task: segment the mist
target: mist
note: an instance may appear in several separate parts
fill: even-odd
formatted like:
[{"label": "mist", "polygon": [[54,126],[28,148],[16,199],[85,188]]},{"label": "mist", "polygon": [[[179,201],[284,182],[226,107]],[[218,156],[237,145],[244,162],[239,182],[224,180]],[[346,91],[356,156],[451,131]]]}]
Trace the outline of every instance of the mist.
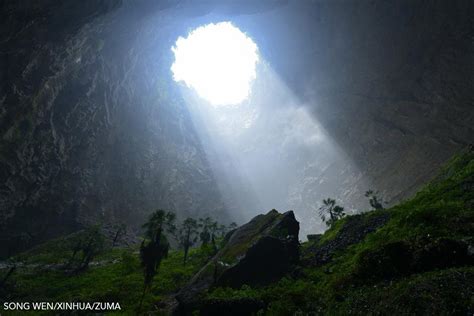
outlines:
[{"label": "mist", "polygon": [[285,85],[267,62],[262,60],[257,67],[257,78],[253,83],[250,97],[242,103],[232,106],[214,107],[185,86],[181,88],[195,125],[227,208],[231,211],[232,217],[240,222],[248,220],[258,214],[272,209],[285,210],[294,210],[297,218],[301,223],[301,238],[305,239],[306,234],[323,232],[327,227],[320,219],[318,211],[324,198],[336,198],[339,203],[345,206],[349,214],[360,211],[350,197],[356,193],[362,194],[370,187],[350,159],[328,134],[324,128],[308,110],[316,105],[316,100],[309,103],[302,103]]}]

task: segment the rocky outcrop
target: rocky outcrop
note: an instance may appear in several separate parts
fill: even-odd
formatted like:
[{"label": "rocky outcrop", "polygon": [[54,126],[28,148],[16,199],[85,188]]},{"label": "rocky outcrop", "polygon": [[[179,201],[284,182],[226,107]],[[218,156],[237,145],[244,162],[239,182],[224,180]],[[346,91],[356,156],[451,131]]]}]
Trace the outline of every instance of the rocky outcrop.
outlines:
[{"label": "rocky outcrop", "polygon": [[327,241],[319,242],[320,237],[312,241],[310,239],[310,244],[305,250],[306,264],[317,266],[328,263],[336,252],[343,250],[349,246],[360,242],[370,233],[375,231],[386,223],[387,223],[390,218],[390,214],[384,210],[379,212],[352,216],[347,218],[340,229],[336,233],[335,237]]},{"label": "rocky outcrop", "polygon": [[[204,301],[204,296],[212,286],[221,286],[239,288],[245,284],[253,286],[265,285],[277,280],[289,272],[299,259],[299,243],[298,239],[299,225],[291,211],[282,214],[275,210],[263,215],[259,215],[246,224],[231,233],[225,245],[216,255],[179,293],[176,297],[179,303],[177,314],[190,314],[194,310],[202,308],[223,311],[227,305],[223,303],[210,302]],[[261,306],[256,302],[250,302],[242,306]],[[228,306],[233,306],[229,302]]]}]

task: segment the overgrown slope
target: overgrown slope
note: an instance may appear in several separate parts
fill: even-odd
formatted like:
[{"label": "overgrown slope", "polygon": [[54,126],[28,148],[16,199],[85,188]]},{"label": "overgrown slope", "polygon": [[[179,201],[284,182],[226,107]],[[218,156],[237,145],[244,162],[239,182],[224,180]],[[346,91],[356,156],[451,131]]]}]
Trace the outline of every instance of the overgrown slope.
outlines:
[{"label": "overgrown slope", "polygon": [[[71,235],[64,238],[56,239],[10,259],[8,263],[14,263],[18,266],[3,288],[0,287],[0,301],[2,314],[10,315],[3,310],[3,302],[119,302],[121,309],[114,313],[133,315],[147,311],[157,311],[161,309],[169,309],[170,297],[188,281],[208,260],[211,252],[210,248],[191,249],[186,266],[183,266],[183,252],[178,250],[171,251],[168,257],[163,260],[149,292],[145,293],[142,309],[139,306],[143,291],[143,273],[140,264],[138,246],[123,248],[112,248],[103,252],[95,258],[86,271],[74,274],[64,269],[72,253],[71,239],[76,235]],[[6,262],[0,265],[0,281],[9,269]],[[55,314],[55,312],[42,312],[46,314]]]},{"label": "overgrown slope", "polygon": [[[285,278],[266,286],[243,286],[239,288],[212,287],[195,313],[203,315],[233,315],[262,314],[266,315],[321,314],[388,314],[465,315],[474,313],[474,151],[470,149],[458,154],[444,167],[436,178],[411,199],[387,210],[372,211],[342,219],[317,240],[306,242],[301,245],[301,257],[299,262]],[[97,301],[120,302],[122,309],[121,313],[137,314],[143,287],[143,278],[136,247],[110,249],[96,257],[88,270],[72,275],[64,272],[61,268],[71,256],[71,241],[76,237],[72,235],[42,245],[11,259],[18,267],[0,293],[0,301]],[[145,295],[142,312],[167,313],[175,307],[174,295],[210,260],[210,250],[198,248],[192,250],[189,265],[182,267],[182,253],[174,250],[162,264],[150,292]],[[9,268],[0,264],[0,278]],[[279,213],[272,211],[268,216]]]},{"label": "overgrown slope", "polygon": [[381,211],[372,211],[359,215],[346,217],[325,233],[320,240],[301,244],[303,256],[300,266],[296,268],[294,274],[271,286],[259,288],[244,287],[239,290],[218,287],[209,296],[216,313],[223,304],[218,302],[249,298],[263,301],[267,307],[265,313],[271,315],[286,315],[298,312],[311,312],[333,314],[420,314],[468,314],[474,312],[474,153],[471,148],[455,156],[441,171],[439,175],[413,198],[390,209]]}]

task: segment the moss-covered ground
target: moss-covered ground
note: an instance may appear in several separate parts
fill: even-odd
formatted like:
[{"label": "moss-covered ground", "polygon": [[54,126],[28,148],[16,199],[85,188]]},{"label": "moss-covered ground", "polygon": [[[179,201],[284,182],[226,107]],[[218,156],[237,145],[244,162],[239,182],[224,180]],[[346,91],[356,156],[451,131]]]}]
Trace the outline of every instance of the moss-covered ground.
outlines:
[{"label": "moss-covered ground", "polygon": [[[21,263],[16,270],[8,280],[5,288],[0,294],[0,302],[31,302],[119,302],[121,310],[116,313],[134,315],[152,311],[159,313],[159,309],[166,309],[167,299],[185,284],[204,264],[209,259],[210,249],[191,249],[187,263],[184,267],[182,251],[171,251],[168,257],[164,259],[149,291],[145,294],[141,310],[139,307],[143,290],[143,277],[142,268],[140,264],[138,246],[123,248],[115,248],[106,250],[96,257],[88,269],[79,273],[73,273],[63,270],[62,266],[67,262],[72,254],[68,237],[52,241],[13,258],[13,261]],[[4,275],[8,269],[1,269],[0,274]],[[9,315],[7,311],[2,311],[1,315]],[[55,314],[46,312],[43,314]]]},{"label": "moss-covered ground", "polygon": [[[474,268],[472,258],[460,258],[455,247],[462,245],[473,247],[474,239],[474,152],[466,151],[455,156],[441,171],[438,176],[412,198],[387,210],[366,212],[362,216],[367,218],[375,216],[381,212],[388,212],[390,217],[387,223],[368,235],[361,241],[336,252],[330,262],[320,265],[304,260],[294,276],[285,278],[275,284],[260,288],[252,288],[245,286],[240,289],[219,288],[212,291],[208,296],[213,299],[230,300],[243,297],[263,300],[269,307],[261,313],[270,315],[315,314],[364,314],[404,315],[411,314],[440,315],[465,315],[474,313]],[[349,217],[339,221],[316,242],[302,243],[302,257],[309,260],[313,254],[312,250],[323,246],[336,238],[342,229],[349,221]]]},{"label": "moss-covered ground", "polygon": [[[387,213],[388,221],[359,240],[333,252],[330,260],[319,264],[314,258],[316,249],[326,246],[341,236],[343,230],[354,221],[348,217],[339,221],[317,241],[303,243],[301,249],[303,259],[291,274],[270,286],[255,288],[244,286],[240,289],[214,288],[207,297],[214,300],[232,300],[240,298],[254,298],[264,302],[267,307],[257,313],[264,315],[313,315],[317,314],[340,315],[352,314],[369,315],[403,315],[414,314],[437,315],[465,315],[474,313],[474,267],[472,263],[472,254],[462,257],[462,246],[474,248],[474,152],[466,150],[453,158],[434,179],[412,198],[387,210],[365,212],[357,223],[370,222],[371,218]],[[122,309],[120,313],[133,315],[152,311],[159,314],[166,306],[170,296],[185,284],[209,260],[209,251],[198,249],[191,250],[188,265],[182,266],[183,253],[179,251],[172,251],[162,264],[150,290],[145,294],[141,311],[139,305],[143,288],[143,277],[138,254],[138,246],[108,249],[94,259],[94,263],[85,271],[73,275],[58,268],[70,259],[72,240],[76,237],[71,236],[51,241],[11,259],[22,263],[8,280],[6,286],[0,294],[0,301],[97,301],[120,302]],[[0,278],[8,269],[2,268]]]}]

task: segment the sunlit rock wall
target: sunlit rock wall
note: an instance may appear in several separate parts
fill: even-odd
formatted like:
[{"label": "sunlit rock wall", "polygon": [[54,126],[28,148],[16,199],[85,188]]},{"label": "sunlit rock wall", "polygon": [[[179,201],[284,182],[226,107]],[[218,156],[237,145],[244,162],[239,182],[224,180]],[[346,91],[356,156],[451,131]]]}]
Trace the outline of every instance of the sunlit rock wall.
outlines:
[{"label": "sunlit rock wall", "polygon": [[[335,142],[350,158],[374,190],[379,190],[386,200],[392,203],[412,195],[422,184],[432,177],[441,164],[455,152],[474,141],[474,15],[474,2],[457,1],[289,1],[286,7],[262,14],[259,19],[242,18],[240,24],[251,32],[267,59],[294,93],[307,104],[315,119],[321,123]],[[357,203],[360,208],[368,208],[368,203],[358,190],[343,197],[345,204]]]},{"label": "sunlit rock wall", "polygon": [[8,1],[2,9],[0,19],[1,41],[0,78],[0,255],[4,256],[57,235],[69,232],[91,223],[125,222],[131,228],[137,228],[149,212],[157,208],[173,210],[180,216],[211,214],[223,221],[231,220],[225,210],[208,164],[181,98],[170,81],[169,70],[173,33],[168,29],[151,24],[166,16],[160,16],[160,10],[166,10],[166,5],[153,7],[155,16],[148,15],[142,7],[116,1],[44,1],[37,5],[26,1]]}]

